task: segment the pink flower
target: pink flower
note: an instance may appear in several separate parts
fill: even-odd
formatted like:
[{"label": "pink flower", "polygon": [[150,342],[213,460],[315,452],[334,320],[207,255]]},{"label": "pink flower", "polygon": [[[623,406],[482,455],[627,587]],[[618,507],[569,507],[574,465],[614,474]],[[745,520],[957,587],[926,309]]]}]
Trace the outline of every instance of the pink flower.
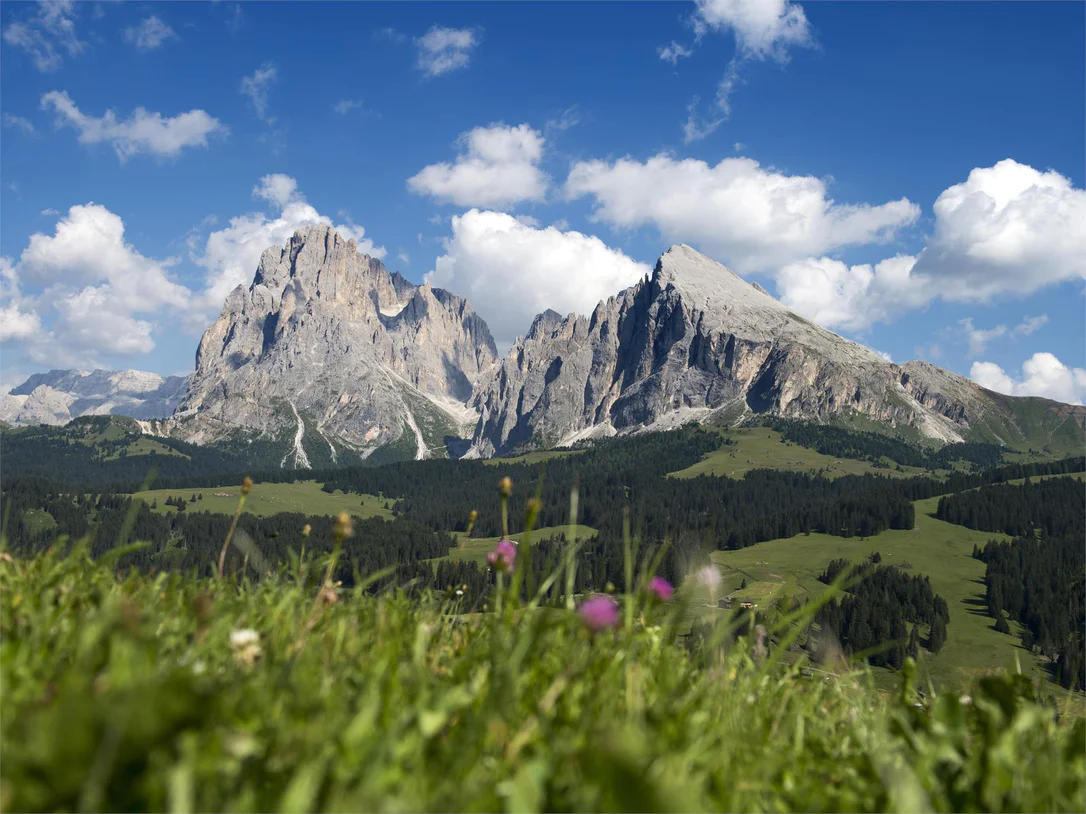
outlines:
[{"label": "pink flower", "polygon": [[598,632],[608,628],[617,626],[619,621],[618,607],[616,602],[609,596],[597,595],[585,601],[580,610],[581,616],[588,628],[594,632]]},{"label": "pink flower", "polygon": [[673,587],[664,579],[658,576],[654,576],[648,585],[648,590],[651,595],[661,602],[666,602],[670,601],[673,595]]},{"label": "pink flower", "polygon": [[514,565],[517,552],[517,546],[515,542],[508,540],[501,540],[497,544],[494,550],[487,555],[487,561],[489,565],[497,570],[508,572],[513,570]]}]

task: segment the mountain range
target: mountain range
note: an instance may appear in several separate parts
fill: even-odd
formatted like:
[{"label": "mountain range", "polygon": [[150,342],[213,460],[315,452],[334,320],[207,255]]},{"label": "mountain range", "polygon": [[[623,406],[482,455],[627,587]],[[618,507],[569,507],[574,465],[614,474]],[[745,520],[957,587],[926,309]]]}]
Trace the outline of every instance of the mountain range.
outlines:
[{"label": "mountain range", "polygon": [[442,456],[489,457],[696,422],[731,426],[770,416],[844,425],[934,444],[981,440],[1016,448],[1080,448],[1086,438],[1086,409],[1045,399],[1003,396],[926,362],[891,363],[870,349],[815,325],[715,261],[684,245],[671,246],[644,280],[599,303],[590,315],[542,313],[501,359],[485,322],[463,298],[442,289],[413,285],[328,226],[309,226],[264,252],[251,285],[236,287],[200,343],[192,377],[163,379],[152,374],[58,371],[35,376],[0,401],[0,418],[20,423],[61,421],[84,412],[120,412],[141,419],[144,432],[237,449],[275,450],[285,468]]}]

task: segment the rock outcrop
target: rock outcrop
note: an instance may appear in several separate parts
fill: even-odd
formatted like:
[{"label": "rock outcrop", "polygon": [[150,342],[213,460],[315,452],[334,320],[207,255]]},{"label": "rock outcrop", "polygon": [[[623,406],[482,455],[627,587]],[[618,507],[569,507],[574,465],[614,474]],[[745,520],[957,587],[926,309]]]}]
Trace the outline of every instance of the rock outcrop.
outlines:
[{"label": "rock outcrop", "polygon": [[471,404],[481,415],[468,455],[482,457],[533,447],[563,445],[587,438],[710,420],[736,423],[758,413],[814,421],[861,419],[915,432],[938,442],[962,441],[978,423],[986,423],[988,440],[1002,440],[995,427],[1016,423],[1013,414],[992,424],[993,394],[963,378],[922,362],[892,365],[872,351],[809,322],[766,293],[688,246],[678,245],[663,254],[650,278],[598,304],[590,317],[541,313],[525,337],[518,340],[490,379],[477,389]]},{"label": "rock outcrop", "polygon": [[254,439],[286,445],[283,465],[312,466],[317,458],[336,462],[345,450],[364,456],[392,443],[409,447],[410,457],[421,458],[445,453],[445,436],[468,435],[478,416],[464,406],[473,390],[497,362],[497,351],[487,326],[466,301],[444,290],[412,285],[397,273],[390,273],[379,260],[359,253],[356,245],[325,225],[299,229],[286,246],[266,249],[250,287],[238,286],[228,297],[219,319],[204,334],[197,353],[195,373],[169,429],[197,443]]},{"label": "rock outcrop", "polygon": [[0,419],[15,425],[44,424],[61,425],[79,416],[114,414],[139,419],[158,419],[170,415],[182,399],[189,377],[177,376],[163,377],[153,373],[133,370],[114,371],[96,370],[90,373],[78,370],[52,370],[45,373],[35,374],[0,398]]}]

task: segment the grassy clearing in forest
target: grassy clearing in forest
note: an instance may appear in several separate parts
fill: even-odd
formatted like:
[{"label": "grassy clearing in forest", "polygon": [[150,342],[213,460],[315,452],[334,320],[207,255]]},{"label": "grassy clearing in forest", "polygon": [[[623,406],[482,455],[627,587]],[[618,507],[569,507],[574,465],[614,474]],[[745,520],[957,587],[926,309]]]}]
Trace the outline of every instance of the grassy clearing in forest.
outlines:
[{"label": "grassy clearing in forest", "polygon": [[[947,643],[937,655],[927,657],[921,667],[938,686],[964,687],[974,676],[991,670],[1016,669],[1016,659],[1025,673],[1048,681],[1048,674],[1035,656],[1020,646],[1020,623],[1011,622],[1011,635],[995,632],[995,620],[988,616],[984,582],[985,564],[971,556],[974,544],[982,548],[991,539],[1009,540],[1008,535],[971,529],[934,518],[939,497],[915,502],[917,520],[913,530],[888,530],[869,538],[844,538],[815,533],[765,542],[737,551],[715,551],[710,557],[723,567],[723,592],[736,591],[744,578],[750,588],[767,583],[775,585],[780,595],[817,596],[826,588],[817,578],[831,560],[842,557],[858,563],[878,550],[885,565],[910,565],[908,572],[929,576],[934,591],[946,600],[950,611]],[[1081,695],[1071,694],[1072,703],[1082,706],[1086,701]],[[880,676],[880,683],[893,682],[892,674]],[[1062,694],[1068,692],[1051,683],[1052,691]]]},{"label": "grassy clearing in forest", "polygon": [[[258,516],[269,516],[282,512],[298,512],[311,515],[333,515],[345,512],[362,518],[377,517],[392,518],[391,510],[384,507],[387,502],[390,508],[395,499],[337,491],[333,493],[322,492],[321,485],[314,481],[300,481],[292,483],[267,483],[254,485],[245,505],[245,511]],[[241,489],[240,485],[227,487],[202,487],[141,491],[132,496],[150,505],[157,501],[156,511],[163,514],[176,511],[175,507],[165,505],[166,498],[181,496],[188,502],[193,495],[203,495],[203,499],[186,505],[186,511],[204,511],[223,514],[233,514],[237,507]]]},{"label": "grassy clearing in forest", "polygon": [[[472,561],[485,566],[487,554],[491,552],[501,537],[477,538],[467,539],[463,532],[456,535],[463,542],[462,547],[452,548],[448,556],[443,559],[456,560],[458,557],[465,561]],[[536,541],[553,537],[563,534],[568,535],[570,526],[545,527],[536,529],[532,532],[532,539]],[[595,537],[597,533],[596,529],[582,525],[575,525],[577,540]],[[519,543],[523,541],[524,533],[511,534],[508,538]]]},{"label": "grassy clearing in forest", "polygon": [[727,445],[708,454],[698,463],[670,475],[679,478],[689,478],[705,475],[742,478],[748,470],[763,468],[804,472],[823,469],[828,478],[872,473],[900,477],[924,474],[924,469],[902,466],[902,471],[897,471],[897,464],[888,461],[886,468],[875,467],[866,461],[826,456],[814,450],[782,440],[780,433],[764,427],[728,429],[725,436],[736,441],[737,445]]},{"label": "grassy clearing in forest", "polygon": [[530,464],[537,463],[554,458],[558,458],[581,454],[586,451],[582,449],[550,449],[552,450],[537,451],[511,457],[502,457],[485,459],[482,461],[485,465],[498,466],[509,464]]}]

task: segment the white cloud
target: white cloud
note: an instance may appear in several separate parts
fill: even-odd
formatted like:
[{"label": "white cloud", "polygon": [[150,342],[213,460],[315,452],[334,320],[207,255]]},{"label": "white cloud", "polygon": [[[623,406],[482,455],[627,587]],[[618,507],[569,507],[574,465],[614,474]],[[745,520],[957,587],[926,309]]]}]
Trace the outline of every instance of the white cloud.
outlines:
[{"label": "white cloud", "polygon": [[3,119],[4,126],[13,127],[21,130],[28,135],[33,135],[36,131],[32,122],[23,117],[13,115],[9,113],[5,113]]},{"label": "white cloud", "polygon": [[[731,95],[743,82],[740,69],[749,61],[771,59],[783,64],[789,60],[789,48],[812,45],[812,37],[808,22],[801,6],[788,0],[698,0],[694,21],[697,42],[711,31],[732,31],[735,37],[737,53],[731,60],[718,84],[714,104],[709,115],[703,116],[699,110],[699,99],[695,96],[688,107],[688,117],[683,125],[684,141],[688,143],[702,139],[716,131],[731,114]],[[690,55],[693,50],[673,41],[658,50],[660,58],[674,65],[679,59]]]},{"label": "white cloud", "polygon": [[56,127],[71,126],[79,131],[78,141],[85,144],[111,143],[118,157],[122,162],[139,153],[148,153],[159,156],[176,157],[186,147],[207,146],[209,136],[225,134],[228,130],[220,121],[202,110],[196,109],[166,119],[160,114],[137,108],[126,120],[119,120],[113,111],[108,111],[101,117],[88,116],[80,111],[66,91],[51,91],[41,98],[41,108],[56,112]]},{"label": "white cloud", "polygon": [[444,255],[437,259],[434,270],[425,277],[428,282],[468,297],[474,307],[486,320],[500,346],[508,346],[516,336],[524,334],[536,314],[548,308],[566,312],[589,313],[599,301],[636,282],[652,269],[605,245],[600,239],[573,231],[564,232],[552,227],[538,229],[521,223],[509,214],[473,209],[452,219],[452,235],[445,240]]},{"label": "white cloud", "polygon": [[693,50],[682,45],[676,41],[672,40],[668,45],[658,48],[658,55],[660,59],[673,65],[677,64],[680,59],[692,56]]},{"label": "white cloud", "polygon": [[285,244],[297,229],[303,226],[318,223],[332,225],[343,235],[356,241],[361,252],[377,258],[384,257],[386,251],[365,237],[364,229],[348,221],[345,225],[334,225],[331,219],[319,213],[298,190],[296,179],[286,175],[272,174],[263,177],[253,189],[253,197],[272,203],[276,214],[270,217],[263,212],[253,212],[232,218],[226,227],[209,235],[202,255],[192,259],[206,269],[206,285],[192,322],[202,330],[206,325],[206,319],[219,312],[228,293],[239,284],[247,286],[251,283],[262,253],[269,246]]},{"label": "white cloud", "polygon": [[[4,319],[6,339],[20,341],[23,348],[36,363],[54,365],[99,364],[104,355],[145,353],[154,348],[152,323],[138,316],[184,314],[190,299],[190,292],[170,279],[166,270],[176,261],[149,259],[125,241],[123,220],[103,206],[90,203],[71,207],[67,215],[56,224],[54,235],[33,234],[17,265],[5,263]],[[21,294],[21,284],[32,286],[40,292],[35,297]],[[47,331],[42,327],[47,319],[50,323]]]},{"label": "white cloud", "polygon": [[1012,333],[1016,336],[1029,336],[1048,322],[1048,316],[1044,314],[1035,317],[1026,317],[1023,322],[1013,328]]},{"label": "white cloud", "polygon": [[1020,323],[1012,328],[1002,324],[989,329],[979,329],[974,326],[973,319],[969,317],[959,320],[959,324],[969,346],[967,358],[973,358],[983,353],[991,341],[1006,336],[1017,337],[1030,335],[1048,322],[1047,314],[1035,317],[1027,317]]},{"label": "white cloud", "polygon": [[333,106],[333,110],[340,115],[344,115],[354,109],[358,109],[363,107],[363,104],[361,100],[346,99],[341,99]]},{"label": "white cloud", "polygon": [[825,182],[812,176],[791,176],[766,168],[749,158],[726,158],[714,166],[695,159],[678,160],[664,153],[642,162],[627,158],[610,163],[597,160],[577,162],[572,167],[564,188],[571,199],[591,194],[595,200],[594,217],[616,227],[628,229],[653,224],[667,241],[696,243],[742,272],[770,270],[803,257],[850,245],[866,244],[890,239],[898,229],[916,221],[920,208],[906,199],[878,205],[841,205],[828,198]]},{"label": "white cloud", "polygon": [[1023,363],[1021,377],[1016,380],[997,364],[990,362],[974,362],[970,371],[970,378],[985,388],[1009,395],[1020,396],[1039,396],[1066,403],[1082,404],[1086,396],[1086,369],[1068,367],[1051,353],[1037,352]]},{"label": "white cloud", "polygon": [[19,281],[13,263],[9,258],[0,256],[0,342],[28,339],[41,332],[41,321],[32,304],[24,301],[21,295]]},{"label": "white cloud", "polygon": [[129,310],[143,312],[154,311],[164,306],[182,306],[188,301],[188,291],[169,279],[165,271],[174,261],[160,261],[145,257],[124,240],[124,224],[121,218],[100,204],[90,203],[71,207],[67,215],[56,224],[54,235],[34,234],[20,257],[18,272],[21,279],[50,287],[57,285],[64,287],[105,284],[112,289],[112,298]]},{"label": "white cloud", "polygon": [[258,118],[269,125],[275,123],[275,117],[268,117],[268,97],[270,88],[277,78],[277,69],[273,62],[266,62],[250,76],[243,77],[239,89],[242,94],[248,97]]},{"label": "white cloud", "polygon": [[138,26],[126,28],[124,32],[124,39],[133,44],[138,51],[148,52],[156,49],[169,39],[178,39],[177,33],[157,16],[153,15],[143,20]]},{"label": "white cloud", "polygon": [[900,255],[872,265],[866,264],[849,266],[840,261],[826,257],[804,259],[786,265],[776,274],[776,287],[782,303],[825,327],[861,331],[876,322],[892,320],[902,309],[922,306],[929,299],[925,286],[910,274],[915,262],[915,257]]},{"label": "white cloud", "polygon": [[544,133],[549,136],[556,132],[563,132],[572,128],[579,124],[582,120],[582,115],[577,105],[573,105],[563,111],[558,117],[547,120],[544,126]]},{"label": "white cloud", "polygon": [[85,44],[78,39],[74,19],[74,0],[46,0],[37,4],[35,16],[11,22],[3,33],[3,41],[10,46],[26,51],[31,57],[36,68],[42,72],[55,71],[62,66],[64,53],[73,58],[84,50]]},{"label": "white cloud", "polygon": [[441,202],[464,206],[493,207],[506,206],[522,201],[544,199],[548,185],[548,178],[539,167],[546,141],[539,132],[524,124],[513,127],[498,123],[485,127],[478,127],[460,136],[457,143],[461,151],[454,163],[444,162],[428,166],[407,181],[410,191],[420,195],[428,195]]},{"label": "white cloud", "polygon": [[439,76],[468,66],[471,54],[479,42],[479,36],[476,30],[447,28],[434,25],[426,34],[415,41],[418,51],[418,67],[428,77]]},{"label": "white cloud", "polygon": [[986,300],[1001,294],[1028,294],[1050,284],[1086,278],[1086,191],[1072,188],[1070,180],[1051,170],[1044,173],[1006,158],[990,168],[973,168],[965,182],[953,186],[941,193],[934,206],[935,232],[918,260],[916,272],[937,282],[941,295],[952,300]]},{"label": "white cloud", "polygon": [[971,316],[958,321],[969,345],[967,358],[973,358],[984,352],[990,342],[1006,335],[1008,330],[1006,325],[998,325],[990,329],[975,328]]},{"label": "white cloud", "polygon": [[49,217],[56,216],[60,214],[59,210],[52,208],[43,209],[40,214],[43,216]]},{"label": "white cloud", "polygon": [[408,253],[404,250],[400,250],[397,255],[397,258],[406,266],[410,265],[410,258]]},{"label": "white cloud", "polygon": [[730,30],[734,33],[738,50],[744,58],[786,60],[788,48],[795,46],[806,46],[811,44],[811,34],[808,22],[801,6],[788,0],[697,0],[697,13],[700,20],[709,30]]}]

